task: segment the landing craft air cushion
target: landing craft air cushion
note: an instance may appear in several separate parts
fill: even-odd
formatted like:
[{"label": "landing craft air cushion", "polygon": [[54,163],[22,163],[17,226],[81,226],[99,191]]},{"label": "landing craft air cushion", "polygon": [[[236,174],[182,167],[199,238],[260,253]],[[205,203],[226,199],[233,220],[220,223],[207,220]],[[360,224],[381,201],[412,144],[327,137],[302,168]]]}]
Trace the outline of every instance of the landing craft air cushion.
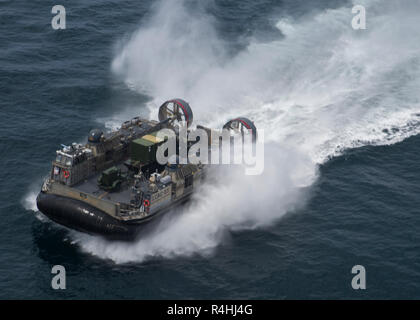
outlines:
[{"label": "landing craft air cushion", "polygon": [[[73,144],[56,151],[56,158],[52,163],[51,172],[44,182],[37,198],[38,209],[53,221],[66,227],[90,234],[99,235],[110,239],[129,240],[140,234],[141,227],[148,225],[175,206],[188,200],[209,172],[209,165],[188,163],[182,164],[177,160],[162,164],[156,159],[157,148],[165,142],[157,135],[160,129],[172,129],[179,145],[179,128],[184,125],[190,133],[193,119],[193,113],[188,103],[180,99],[165,101],[159,109],[158,121],[148,120],[137,117],[123,123],[119,129],[113,132],[105,133],[98,129],[91,130],[86,145]],[[223,128],[235,133],[251,133],[254,142],[257,134],[255,125],[248,118],[240,117],[226,123]],[[202,126],[196,127],[209,133],[209,144],[211,144],[212,130]]]}]

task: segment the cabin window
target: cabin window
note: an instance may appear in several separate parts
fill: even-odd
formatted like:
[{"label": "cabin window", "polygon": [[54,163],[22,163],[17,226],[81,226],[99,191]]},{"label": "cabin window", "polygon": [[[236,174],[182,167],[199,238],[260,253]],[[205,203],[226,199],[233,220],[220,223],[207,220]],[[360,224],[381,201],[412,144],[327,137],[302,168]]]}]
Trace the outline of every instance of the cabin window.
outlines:
[{"label": "cabin window", "polygon": [[72,164],[72,159],[69,157],[65,157],[65,165],[67,166],[71,166]]}]

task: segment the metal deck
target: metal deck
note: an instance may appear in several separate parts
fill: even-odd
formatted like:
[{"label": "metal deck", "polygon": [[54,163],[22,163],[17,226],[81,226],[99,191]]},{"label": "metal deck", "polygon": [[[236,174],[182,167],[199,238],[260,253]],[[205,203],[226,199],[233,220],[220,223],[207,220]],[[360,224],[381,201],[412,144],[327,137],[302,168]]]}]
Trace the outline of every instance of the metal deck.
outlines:
[{"label": "metal deck", "polygon": [[[131,188],[127,183],[123,183],[119,191],[110,192],[99,188],[97,181],[101,173],[99,173],[79,184],[73,186],[73,188],[85,193],[92,195],[99,198],[99,199],[103,199],[119,203],[125,203],[129,204],[131,195]],[[122,164],[120,164],[115,166],[123,171],[121,172],[127,172],[127,168]]]}]

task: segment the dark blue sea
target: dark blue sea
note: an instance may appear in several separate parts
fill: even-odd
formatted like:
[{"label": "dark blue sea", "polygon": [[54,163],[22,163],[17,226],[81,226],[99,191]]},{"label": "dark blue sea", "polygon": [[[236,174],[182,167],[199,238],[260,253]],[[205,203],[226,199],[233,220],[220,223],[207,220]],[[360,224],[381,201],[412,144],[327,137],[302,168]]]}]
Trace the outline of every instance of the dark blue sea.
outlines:
[{"label": "dark blue sea", "polygon": [[[339,0],[206,0],[200,1],[178,0],[66,0],[59,2],[66,8],[66,29],[54,30],[51,24],[53,2],[38,1],[2,0],[0,4],[0,206],[0,299],[416,299],[420,298],[420,36],[420,4],[417,0],[390,1],[360,1],[366,8],[366,29],[352,29],[352,7],[359,2]],[[265,136],[265,170],[260,177],[227,177],[201,191],[177,218],[167,220],[151,234],[132,243],[113,242],[65,229],[50,221],[37,210],[35,199],[60,144],[86,141],[89,130],[96,128],[111,130],[136,115],[155,119],[159,103],[175,97],[183,98],[191,104],[196,122],[218,127],[233,116],[243,115],[252,119]],[[51,286],[53,264],[65,266],[67,278],[65,290],[54,290]],[[354,290],[351,285],[354,265],[363,265],[366,271],[366,290]]]}]

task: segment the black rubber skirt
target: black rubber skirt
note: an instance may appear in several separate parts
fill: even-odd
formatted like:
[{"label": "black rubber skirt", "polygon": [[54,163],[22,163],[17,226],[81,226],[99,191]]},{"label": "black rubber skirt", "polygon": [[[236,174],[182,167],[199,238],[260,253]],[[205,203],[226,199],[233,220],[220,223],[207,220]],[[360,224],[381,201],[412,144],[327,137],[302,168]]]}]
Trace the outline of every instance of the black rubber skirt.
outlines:
[{"label": "black rubber skirt", "polygon": [[122,222],[114,218],[100,210],[90,205],[80,201],[51,194],[40,192],[37,198],[37,207],[42,213],[55,222],[69,228],[89,234],[98,235],[111,239],[120,240],[131,240],[136,237],[143,224],[149,224],[146,222],[138,224],[131,224]]}]

